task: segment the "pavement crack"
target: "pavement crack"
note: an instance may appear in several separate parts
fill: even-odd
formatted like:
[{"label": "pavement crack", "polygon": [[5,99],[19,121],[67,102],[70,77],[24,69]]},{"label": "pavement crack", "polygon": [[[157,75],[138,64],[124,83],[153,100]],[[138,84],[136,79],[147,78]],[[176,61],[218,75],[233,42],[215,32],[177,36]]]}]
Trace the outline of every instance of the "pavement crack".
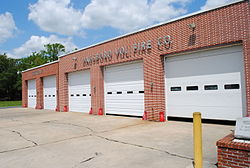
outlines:
[{"label": "pavement crack", "polygon": [[[103,131],[97,132],[92,129],[91,128],[86,126],[69,123],[63,122],[57,122],[57,120],[48,120],[50,121],[45,121],[41,123],[50,123],[55,124],[68,125],[76,127],[84,128],[88,129],[91,133],[90,134],[73,137],[68,138],[55,141],[47,143],[42,144],[38,144],[35,142],[23,136],[20,132],[13,130],[8,130],[10,131],[17,134],[22,138],[27,141],[31,142],[34,145],[21,148],[13,149],[4,151],[0,151],[0,153],[4,153],[9,152],[20,150],[35,147],[45,145],[56,143],[73,139],[75,139],[90,136],[97,137],[105,140],[108,141],[122,144],[127,145],[133,146],[146,149],[152,150],[164,153],[171,156],[189,160],[193,160],[193,158],[170,152],[165,150],[158,149],[153,147],[146,146],[138,144],[135,144],[118,140],[113,139],[99,135],[97,134],[101,133],[105,133],[120,129],[141,125],[145,124],[144,123],[136,124],[118,128],[110,130]],[[97,153],[95,153],[95,155],[81,161],[76,165],[73,167],[72,168],[78,167],[79,165],[90,161],[96,158],[99,154]]]},{"label": "pavement crack", "polygon": [[31,145],[33,146],[28,146],[20,148],[13,149],[2,151],[0,151],[0,155],[2,153],[14,152],[15,151],[26,149],[37,146],[35,145]]},{"label": "pavement crack", "polygon": [[95,158],[96,157],[91,157],[87,159],[80,162],[80,164],[87,162]]},{"label": "pavement crack", "polygon": [[35,146],[39,145],[37,143],[29,139],[28,139],[21,134],[20,132],[14,130],[10,131],[19,135],[19,136],[25,140],[30,142],[34,144]]},{"label": "pavement crack", "polygon": [[[70,125],[72,126],[85,128],[91,131],[94,134],[90,134],[90,136],[94,136],[104,139],[108,141],[110,141],[127,145],[135,146],[138,147],[152,150],[162,152],[174,157],[178,157],[184,159],[192,160],[194,159],[186,156],[183,156],[178,154],[172,153],[168,151],[163,150],[151,147],[149,147],[141,145],[129,143],[113,139],[112,139],[98,135],[97,134],[101,133],[105,133],[121,129],[123,129],[131,127],[140,125],[144,125],[144,123],[143,123],[132,125],[127,126],[114,129],[105,131],[97,132],[96,132],[92,129],[86,126],[79,125],[75,124],[69,123],[56,122],[52,120],[52,121],[46,123],[62,124],[65,125]],[[87,158],[86,160],[88,160]],[[91,158],[90,160],[92,160]]]},{"label": "pavement crack", "polygon": [[114,131],[122,129],[124,129],[137,126],[146,124],[144,123],[134,124],[125,126],[112,129],[103,131],[96,131],[89,127],[83,125],[79,125],[71,123],[61,122],[56,122],[59,120],[51,120],[42,122],[43,123],[60,124],[63,125],[68,125],[78,127],[85,128],[92,132],[93,133],[105,133]]},{"label": "pavement crack", "polygon": [[101,155],[102,153],[95,152],[94,156],[88,158],[81,161],[77,164],[72,167],[72,168],[76,168],[76,167],[80,166],[80,165],[90,161]]},{"label": "pavement crack", "polygon": [[46,121],[41,122],[43,123],[50,123],[58,121],[59,120],[50,120]]},{"label": "pavement crack", "polygon": [[134,124],[125,126],[112,129],[98,132],[96,133],[105,133],[115,131],[122,129],[124,129],[137,126],[141,125],[145,125],[145,123],[141,123],[137,124]]},{"label": "pavement crack", "polygon": [[93,134],[95,131],[89,127],[75,124],[70,123],[56,122],[58,120],[53,120],[49,121],[42,122],[44,123],[51,123],[55,124],[68,125],[78,127],[85,128],[92,132]]},{"label": "pavement crack", "polygon": [[41,146],[45,146],[46,145],[58,143],[63,142],[69,140],[81,138],[90,136],[94,136],[91,134],[87,134],[89,135],[84,135],[73,137],[68,138],[55,141],[50,142],[37,145],[28,146],[19,148],[12,149],[3,151],[0,151],[0,153],[5,153],[10,152],[17,151],[30,148]]},{"label": "pavement crack", "polygon": [[126,145],[135,146],[141,148],[149,149],[152,150],[160,152],[162,152],[171,156],[176,157],[182,158],[183,159],[192,160],[194,159],[186,156],[185,156],[169,152],[170,151],[167,151],[155,148],[141,145],[137,144],[130,143],[126,142],[113,139],[105,137],[99,135],[95,135],[95,136],[108,141],[122,144]]}]

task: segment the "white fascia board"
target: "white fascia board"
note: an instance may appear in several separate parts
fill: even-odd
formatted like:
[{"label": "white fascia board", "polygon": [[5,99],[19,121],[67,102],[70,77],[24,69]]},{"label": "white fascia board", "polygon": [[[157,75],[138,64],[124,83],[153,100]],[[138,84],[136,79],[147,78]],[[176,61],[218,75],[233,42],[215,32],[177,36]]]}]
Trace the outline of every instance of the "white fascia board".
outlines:
[{"label": "white fascia board", "polygon": [[22,73],[25,72],[36,69],[42,67],[52,64],[56,63],[60,60],[56,60],[56,61],[51,62],[41,65],[35,67],[22,71]]},{"label": "white fascia board", "polygon": [[58,57],[60,58],[80,51],[85,50],[92,47],[99,45],[115,40],[131,35],[147,30],[164,25],[173,22],[186,18],[200,14],[210,11],[227,6],[231,5],[236,3],[246,1],[244,0],[236,0],[233,2],[229,3],[212,8],[207,8],[209,9],[202,10],[192,13],[182,16],[169,20],[168,21],[157,24],[144,28],[140,29],[136,31],[125,34],[117,37],[102,41],[103,42],[96,43],[92,45],[76,50],[60,56]]}]

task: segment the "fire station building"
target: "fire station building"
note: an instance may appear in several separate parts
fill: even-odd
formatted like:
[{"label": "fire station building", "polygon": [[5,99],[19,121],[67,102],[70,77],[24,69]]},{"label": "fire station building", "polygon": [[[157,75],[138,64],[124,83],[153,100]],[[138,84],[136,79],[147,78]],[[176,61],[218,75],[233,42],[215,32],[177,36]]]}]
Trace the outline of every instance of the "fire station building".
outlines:
[{"label": "fire station building", "polygon": [[200,111],[204,119],[225,120],[234,120],[240,117],[250,116],[250,20],[249,1],[241,0],[226,5],[180,17],[166,22],[133,32],[59,56],[59,60],[26,70],[22,72],[22,99],[23,107],[27,107],[39,109],[49,109],[64,112],[68,111],[98,114],[101,110],[105,114],[136,116],[142,116],[146,114],[148,120],[159,121],[161,112],[166,117],[178,117],[191,118],[193,112]]}]

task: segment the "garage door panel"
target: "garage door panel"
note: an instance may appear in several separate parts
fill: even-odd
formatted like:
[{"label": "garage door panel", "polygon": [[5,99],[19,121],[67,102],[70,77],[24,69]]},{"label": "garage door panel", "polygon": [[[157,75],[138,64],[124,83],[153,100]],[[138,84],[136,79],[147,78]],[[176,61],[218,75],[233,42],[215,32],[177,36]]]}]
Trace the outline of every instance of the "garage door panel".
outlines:
[{"label": "garage door panel", "polygon": [[113,114],[133,115],[138,116],[142,116],[144,111],[144,91],[143,70],[143,66],[142,62],[132,63],[112,66],[108,67],[105,67],[104,80],[105,78],[105,109],[106,113]]},{"label": "garage door panel", "polygon": [[123,87],[132,88],[130,87],[136,88],[140,88],[141,90],[141,85],[145,84],[141,81],[130,81],[128,82],[119,82],[107,83],[105,84],[109,86],[109,88],[116,87],[118,86],[116,85],[119,85]]},{"label": "garage door panel", "polygon": [[[127,95],[125,96],[133,97],[135,95],[139,95],[143,96],[144,91],[139,89],[135,89],[131,88],[132,89],[126,89],[126,91],[125,91],[121,89],[120,90],[113,88],[115,89],[113,89],[109,91],[104,92],[108,95],[106,96],[113,96],[111,97],[116,96],[122,96]],[[119,90],[117,91],[111,91],[113,90]]]},{"label": "garage door panel", "polygon": [[[211,50],[212,54],[208,51],[196,53],[192,58],[192,54],[185,55],[168,58],[167,57],[165,65],[166,87],[166,106],[168,116],[187,117],[192,117],[192,113],[199,110],[202,114],[203,118],[214,119],[219,119],[234,120],[239,117],[243,116],[245,108],[244,81],[243,59],[241,46],[237,46],[235,47],[223,48],[215,50]],[[188,90],[188,86],[196,86],[196,90]],[[207,56],[204,59],[203,56]]]},{"label": "garage door panel", "polygon": [[109,113],[106,114],[120,114],[129,115],[134,116],[132,115],[141,116],[141,110],[139,109],[134,110],[134,108],[126,108],[120,107],[119,110],[110,110]]},{"label": "garage door panel", "polygon": [[[192,115],[194,111],[192,110],[198,111],[202,113],[202,118],[207,119],[213,119],[228,120],[228,118],[236,118],[240,117],[236,114],[235,115],[235,111],[239,110],[238,109],[237,107],[232,107],[228,109],[229,108],[221,107],[217,107],[219,106],[213,107],[201,107],[197,108],[197,106],[177,106],[173,107],[175,110],[175,111],[174,115],[170,115],[170,116],[179,117],[183,117],[190,118]],[[223,111],[227,111],[226,115],[227,118],[225,118]],[[171,105],[170,108],[172,108]],[[234,119],[230,119],[232,120]]]},{"label": "garage door panel", "polygon": [[[121,79],[130,79],[132,81],[138,81],[138,77],[137,79],[136,76],[131,76],[131,73],[135,73],[133,74],[138,75],[139,79],[143,78],[140,76],[139,76],[142,71],[142,69],[138,68],[133,68],[135,69],[131,69],[127,70],[123,69],[119,71],[113,71],[113,68],[111,71],[113,72],[109,72],[112,73],[114,75],[120,75],[120,74],[124,76],[117,76],[117,78],[113,79],[111,76],[109,77],[106,78],[111,82],[116,81],[121,81]],[[108,68],[107,70],[109,70]],[[109,74],[108,72],[107,74]]]},{"label": "garage door panel", "polygon": [[[234,55],[242,55],[242,47],[238,46],[237,47],[229,48],[223,51],[224,50],[218,51],[221,49],[217,50],[212,50],[190,54],[183,56],[170,57],[168,58],[167,59],[169,63],[168,65],[168,69],[173,69],[172,73],[168,74],[168,78],[177,77],[195,76],[204,75],[219,74],[235,72],[239,72],[239,68],[243,68],[243,60],[236,56]],[[231,61],[227,61],[225,64],[225,60],[229,60]],[[201,71],[200,70],[204,69],[205,69],[205,71]],[[213,51],[213,54],[209,53]],[[176,68],[178,67],[183,67],[181,68]],[[183,70],[183,69],[187,69],[188,70]],[[198,71],[197,70],[197,69],[201,69]],[[239,66],[234,66],[237,65]]]},{"label": "garage door panel", "polygon": [[[143,108],[139,105],[138,104],[138,103],[127,102],[125,103],[115,102],[109,102],[107,106],[105,107],[113,107],[126,108],[130,108],[128,109],[136,107],[138,107],[134,110],[140,110],[143,109],[141,110],[145,109]],[[127,106],[127,103],[130,103],[132,104],[129,106]]]},{"label": "garage door panel", "polygon": [[[79,97],[80,98],[76,97],[73,97],[75,98],[71,98],[70,111],[81,112],[88,112],[90,108],[89,106],[90,98],[84,98],[86,99]],[[71,106],[74,105],[76,106]]]},{"label": "garage door panel", "polygon": [[56,76],[54,75],[52,76],[44,77],[43,79],[44,95],[44,109],[46,109],[55,110],[57,105],[57,101],[56,86]]},{"label": "garage door panel", "polygon": [[132,83],[127,82],[125,83],[120,83],[106,84],[106,92],[113,92],[115,93],[121,91],[124,93],[127,93],[129,91],[133,91],[133,93],[139,93],[137,92],[142,91],[145,89],[143,88],[144,86],[143,82],[130,82]]},{"label": "garage door panel", "polygon": [[[113,83],[111,84],[118,83],[129,83],[134,81],[137,82],[143,80],[143,76],[140,74],[144,74],[143,73],[142,65],[136,64],[131,64],[133,65],[128,67],[130,68],[126,68],[127,65],[122,66],[122,69],[121,67],[116,67],[106,68],[105,71],[105,84]],[[139,67],[134,67],[137,66]],[[119,68],[119,70],[117,69]],[[115,75],[115,79],[114,77]],[[132,74],[134,75],[131,75]]]},{"label": "garage door panel", "polygon": [[[119,107],[119,110],[110,110],[108,114],[122,114],[123,113],[125,115],[129,115],[140,114],[139,116],[141,116],[141,110],[142,109],[127,108],[123,107]],[[115,106],[114,108],[116,108]]]},{"label": "garage door panel", "polygon": [[91,107],[91,98],[90,79],[90,72],[89,70],[85,70],[83,71],[73,72],[68,74],[69,101],[69,111],[80,112],[89,112],[89,111]]},{"label": "garage door panel", "polygon": [[[142,65],[141,61],[137,61],[139,62],[133,62],[125,64],[122,64],[112,65],[104,68],[107,70],[106,74],[110,73],[114,73],[118,72],[121,73],[125,73],[129,71],[133,71],[134,69],[135,73],[138,73],[139,74],[141,70],[142,72],[143,67],[143,63]],[[108,75],[107,78],[109,78]],[[111,72],[110,70],[111,68]]]},{"label": "garage door panel", "polygon": [[28,107],[35,108],[36,106],[36,81],[35,79],[33,80],[28,80]]},{"label": "garage door panel", "polygon": [[121,115],[135,116],[136,116],[140,117],[141,115],[141,113],[139,112],[135,113],[137,112],[130,113],[128,114],[124,114],[127,113],[128,110],[123,110],[125,111],[118,111],[120,112],[112,111],[107,114]]},{"label": "garage door panel", "polygon": [[116,99],[112,99],[108,101],[107,100],[108,105],[110,105],[119,104],[117,105],[122,104],[120,105],[124,104],[125,105],[129,103],[129,106],[138,105],[136,106],[141,107],[141,103],[142,103],[144,102],[140,99],[128,100],[121,99],[117,100],[118,99],[114,100]]},{"label": "garage door panel", "polygon": [[85,70],[87,71],[81,71],[69,73],[68,78],[69,78],[68,82],[69,86],[74,87],[72,86],[78,87],[80,85],[89,85],[90,81],[90,74],[89,70]]},{"label": "garage door panel", "polygon": [[143,96],[132,96],[134,97],[131,96],[128,100],[127,98],[125,99],[124,97],[120,96],[106,96],[107,100],[107,102],[117,102],[115,101],[120,102],[120,100],[123,100],[123,102],[131,102],[136,101],[136,103],[139,101],[143,102]]},{"label": "garage door panel", "polygon": [[122,97],[105,97],[107,98],[107,102],[111,103],[114,102],[120,102],[122,99],[122,102],[126,103],[127,101],[128,103],[131,102],[137,101],[134,103],[143,102],[142,97],[141,98],[139,97],[135,98],[125,99]]},{"label": "garage door panel", "polygon": [[141,110],[137,110],[130,108],[119,108],[119,112],[118,110],[109,110],[109,113],[107,114],[116,114],[123,115],[138,116],[143,116],[141,114]]},{"label": "garage door panel", "polygon": [[71,91],[70,93],[73,94],[81,94],[79,95],[85,94],[89,94],[90,92],[90,88],[87,88],[83,87],[79,88],[81,86],[83,85],[78,85],[80,86],[77,88],[78,87],[74,88],[71,88],[70,92]]}]

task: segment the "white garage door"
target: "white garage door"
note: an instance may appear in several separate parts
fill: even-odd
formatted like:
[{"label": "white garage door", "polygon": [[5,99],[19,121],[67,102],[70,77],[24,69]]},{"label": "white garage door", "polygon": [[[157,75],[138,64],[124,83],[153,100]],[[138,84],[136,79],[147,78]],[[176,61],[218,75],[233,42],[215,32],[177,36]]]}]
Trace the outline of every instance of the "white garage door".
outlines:
[{"label": "white garage door", "polygon": [[35,79],[33,80],[28,80],[28,107],[35,108],[36,106],[36,81]]},{"label": "white garage door", "polygon": [[86,71],[81,71],[69,73],[68,76],[68,82],[69,88],[68,86],[69,92],[69,111],[80,112],[84,112],[88,113],[91,107],[91,99],[90,80],[90,71],[88,70],[84,70]]},{"label": "white garage door", "polygon": [[105,112],[108,114],[118,114],[125,115],[142,116],[144,112],[144,90],[143,67],[143,62],[134,62],[131,63],[116,65],[105,67],[104,73],[105,85]]},{"label": "white garage door", "polygon": [[235,120],[236,118],[244,116],[245,112],[245,89],[242,47],[240,46],[232,46],[230,47],[217,49],[199,52],[183,55],[171,57],[167,57],[165,61],[166,93],[166,106],[168,116],[181,117],[192,117],[192,112],[201,112],[203,118],[210,119]]},{"label": "white garage door", "polygon": [[57,101],[56,86],[56,76],[54,75],[52,76],[44,77],[43,79],[44,95],[44,109],[48,109],[55,110],[57,105]]}]

